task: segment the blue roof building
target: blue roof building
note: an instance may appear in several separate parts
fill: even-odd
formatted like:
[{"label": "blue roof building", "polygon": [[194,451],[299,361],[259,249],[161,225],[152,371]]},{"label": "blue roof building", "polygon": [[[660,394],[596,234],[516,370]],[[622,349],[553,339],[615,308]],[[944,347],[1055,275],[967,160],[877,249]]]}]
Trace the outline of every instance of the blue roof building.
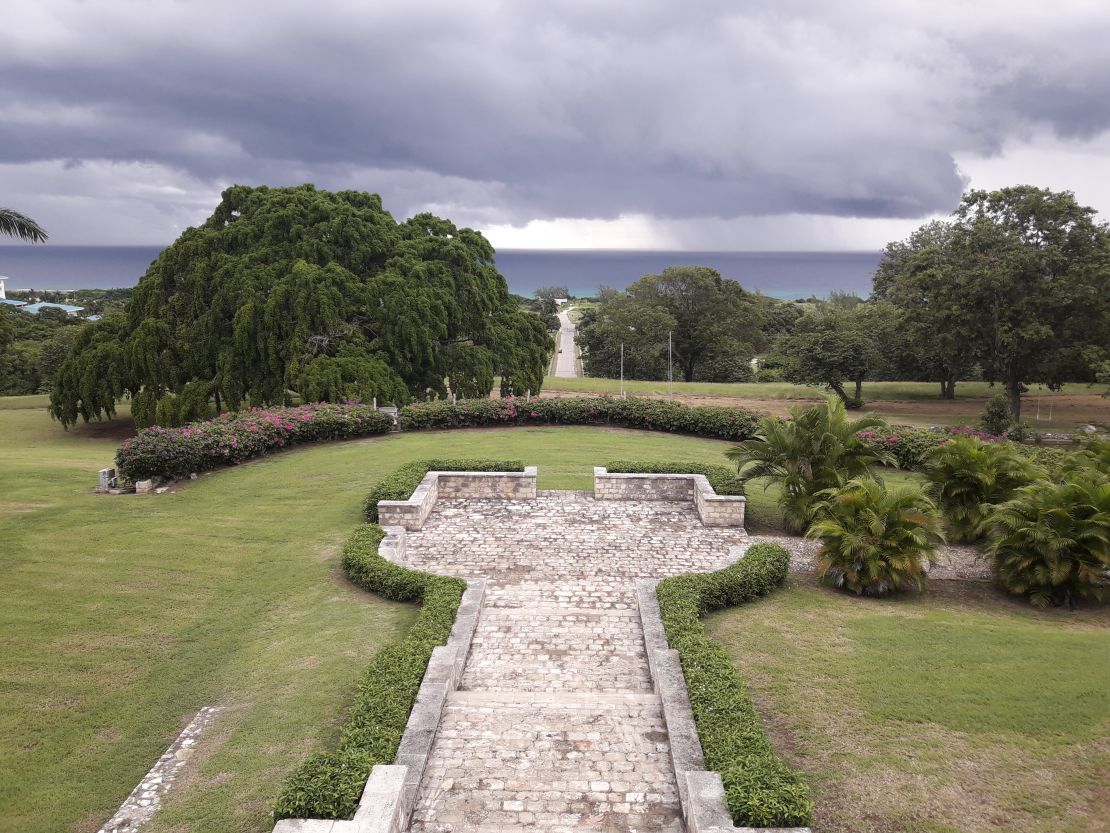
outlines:
[{"label": "blue roof building", "polygon": [[42,310],[48,308],[60,309],[70,316],[75,316],[84,309],[82,307],[64,304],[45,302],[26,305],[21,308],[23,311],[33,314],[37,314]]},{"label": "blue roof building", "polygon": [[3,304],[15,307],[22,307],[26,306],[26,302],[14,299],[0,298],[0,304]]}]

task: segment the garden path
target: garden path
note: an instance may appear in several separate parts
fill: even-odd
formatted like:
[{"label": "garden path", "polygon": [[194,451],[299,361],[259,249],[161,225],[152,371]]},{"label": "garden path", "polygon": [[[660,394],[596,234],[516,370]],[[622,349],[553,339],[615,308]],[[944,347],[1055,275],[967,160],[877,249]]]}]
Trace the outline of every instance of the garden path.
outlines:
[{"label": "garden path", "polygon": [[460,688],[450,694],[419,792],[411,829],[423,833],[562,831],[681,831],[683,826],[660,701],[652,690],[636,599],[636,579],[715,569],[730,561],[729,548],[749,541],[742,529],[702,527],[690,503],[595,501],[591,492],[540,492],[536,501],[440,500],[421,531],[408,533],[406,563],[420,569],[489,581]]}]

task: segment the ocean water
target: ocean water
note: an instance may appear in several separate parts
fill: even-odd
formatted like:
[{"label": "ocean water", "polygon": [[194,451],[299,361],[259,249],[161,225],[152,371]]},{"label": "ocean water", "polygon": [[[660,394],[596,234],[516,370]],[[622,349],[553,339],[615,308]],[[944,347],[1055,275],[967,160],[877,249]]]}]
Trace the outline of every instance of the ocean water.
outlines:
[{"label": "ocean water", "polygon": [[[601,285],[622,289],[644,275],[658,272],[670,265],[701,265],[715,268],[728,278],[736,279],[746,288],[779,298],[823,297],[835,290],[851,292],[867,297],[871,288],[871,277],[879,261],[880,252],[713,252],[602,250],[500,250],[496,257],[497,265],[514,293],[529,296],[538,286],[565,285],[577,296],[593,295]],[[0,275],[8,276],[8,289],[67,289],[129,287],[135,285],[159,252],[161,247],[9,245],[0,247]]]}]

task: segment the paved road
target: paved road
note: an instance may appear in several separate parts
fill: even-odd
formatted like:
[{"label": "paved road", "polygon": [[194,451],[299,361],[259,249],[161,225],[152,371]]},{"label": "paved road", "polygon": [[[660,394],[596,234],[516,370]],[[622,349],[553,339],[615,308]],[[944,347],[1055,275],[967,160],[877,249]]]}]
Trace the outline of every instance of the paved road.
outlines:
[{"label": "paved road", "polygon": [[576,330],[575,325],[568,313],[571,308],[557,314],[561,325],[558,336],[557,346],[560,351],[556,360],[556,377],[574,378],[579,375],[577,371],[575,336]]}]

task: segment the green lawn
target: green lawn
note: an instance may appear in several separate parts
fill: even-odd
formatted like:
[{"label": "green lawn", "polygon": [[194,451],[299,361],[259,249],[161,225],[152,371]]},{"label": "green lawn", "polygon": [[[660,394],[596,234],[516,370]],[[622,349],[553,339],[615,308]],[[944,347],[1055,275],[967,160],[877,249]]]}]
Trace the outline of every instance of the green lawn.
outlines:
[{"label": "green lawn", "polygon": [[[147,831],[265,831],[271,827],[267,809],[282,779],[310,751],[328,743],[351,699],[355,678],[380,646],[400,634],[414,616],[414,608],[381,601],[348,585],[338,571],[337,548],[360,518],[361,501],[371,485],[402,462],[429,456],[516,457],[540,466],[541,488],[591,488],[592,466],[613,458],[721,462],[726,443],[660,434],[586,428],[516,428],[401,435],[298,449],[206,476],[168,495],[107,497],[91,494],[98,468],[110,464],[125,423],[93,424],[65,433],[45,415],[42,396],[0,399],[0,665],[0,831],[94,831],[107,819],[171,740],[202,705],[227,705],[185,775]],[[755,489],[753,519],[774,499]]]},{"label": "green lawn", "polygon": [[[818,388],[784,383],[715,383],[674,381],[673,392],[676,396],[718,397],[768,399],[818,399],[827,394]],[[864,398],[870,400],[938,400],[939,384],[924,382],[865,382],[864,387]],[[547,378],[544,383],[545,390],[612,394],[620,391],[620,379],[588,378]],[[1060,392],[1053,392],[1041,385],[1032,385],[1026,397],[1027,401],[1039,396],[1097,394],[1102,391],[1102,387],[1079,384],[1068,384]],[[961,398],[986,398],[1001,392],[999,387],[992,388],[987,382],[971,381],[957,383],[957,395]],[[667,381],[639,381],[625,379],[624,388],[627,393],[645,395],[667,395]]]},{"label": "green lawn", "polygon": [[766,599],[709,617],[707,629],[727,646],[747,677],[779,747],[808,774],[816,804],[815,828],[824,832],[970,833],[974,831],[1075,833],[1110,830],[1110,807],[1104,787],[1110,763],[1110,613],[1106,607],[1083,610],[1038,612],[1002,597],[989,586],[935,582],[926,595],[893,601],[864,600],[820,588],[795,576],[788,588]]}]

